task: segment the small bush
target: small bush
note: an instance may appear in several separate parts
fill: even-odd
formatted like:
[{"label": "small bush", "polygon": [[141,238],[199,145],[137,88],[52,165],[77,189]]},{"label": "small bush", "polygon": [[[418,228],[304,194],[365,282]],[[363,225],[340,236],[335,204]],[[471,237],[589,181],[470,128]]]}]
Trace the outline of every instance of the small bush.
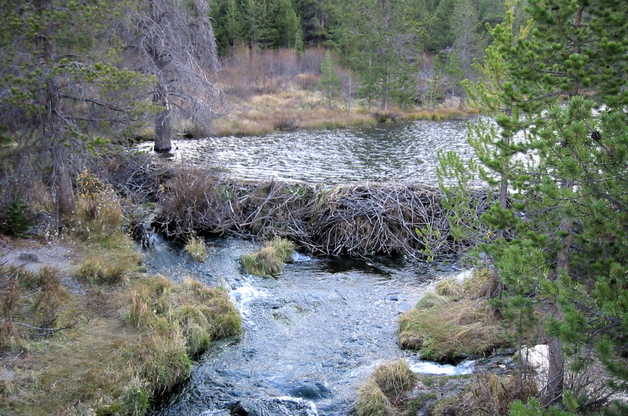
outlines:
[{"label": "small bush", "polygon": [[294,244],[288,240],[284,239],[274,239],[260,250],[254,253],[243,255],[240,259],[243,267],[246,273],[267,277],[277,277],[283,270],[284,264],[290,260],[294,250]]},{"label": "small bush", "polygon": [[29,230],[32,225],[30,210],[28,206],[20,199],[15,199],[8,205],[5,217],[5,223],[2,230],[7,234],[19,237],[24,235]]},{"label": "small bush", "polygon": [[205,242],[200,238],[193,234],[188,240],[184,247],[185,252],[193,259],[198,262],[202,262],[206,260],[208,255],[207,248]]}]

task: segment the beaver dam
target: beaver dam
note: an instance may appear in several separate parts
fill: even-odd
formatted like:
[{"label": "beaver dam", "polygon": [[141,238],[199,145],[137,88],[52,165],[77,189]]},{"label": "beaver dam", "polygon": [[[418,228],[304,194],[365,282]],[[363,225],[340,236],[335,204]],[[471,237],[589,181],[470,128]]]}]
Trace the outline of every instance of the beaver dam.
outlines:
[{"label": "beaver dam", "polygon": [[[208,236],[225,235],[263,239],[285,236],[313,254],[344,255],[363,257],[380,254],[416,256],[429,250],[430,255],[446,254],[457,251],[464,242],[454,241],[450,235],[447,209],[442,202],[442,192],[428,185],[364,184],[339,185],[331,187],[301,183],[290,183],[274,181],[248,181],[220,178],[198,169],[180,170],[163,186],[159,196],[160,208],[157,220],[160,229],[170,237],[183,238],[193,232]],[[486,197],[478,193],[474,210],[483,210],[488,203]]]},{"label": "beaver dam", "polygon": [[[422,121],[376,128],[286,132],[280,132],[258,137],[228,137],[175,142],[175,151],[169,165],[179,167],[175,176],[165,183],[159,195],[160,209],[158,227],[171,237],[182,238],[192,232],[210,236],[219,235],[264,239],[285,236],[312,253],[330,255],[370,256],[376,254],[417,256],[445,254],[456,251],[463,242],[454,243],[450,237],[447,208],[441,202],[442,195],[436,187],[437,154],[441,151],[454,150],[467,160],[473,153],[465,139],[466,123],[462,121],[435,122]],[[482,210],[487,204],[479,194],[476,209]]]}]

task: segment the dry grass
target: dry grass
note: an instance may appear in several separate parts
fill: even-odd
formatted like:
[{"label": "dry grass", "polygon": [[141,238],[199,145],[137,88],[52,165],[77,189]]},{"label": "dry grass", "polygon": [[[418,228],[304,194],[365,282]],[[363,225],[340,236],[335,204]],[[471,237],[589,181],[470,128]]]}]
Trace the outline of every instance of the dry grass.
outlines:
[{"label": "dry grass", "polygon": [[28,344],[29,340],[52,334],[60,328],[74,325],[76,304],[60,282],[59,272],[55,269],[44,267],[37,273],[32,273],[23,269],[12,267],[0,267],[0,350],[18,351]]},{"label": "dry grass", "polygon": [[83,243],[85,256],[76,273],[77,277],[89,282],[97,284],[117,284],[125,282],[131,273],[141,270],[142,256],[135,249],[132,241],[128,234],[123,231],[123,226],[125,222],[120,200],[111,187],[106,185],[88,171],[84,171],[78,176],[77,181],[79,192],[77,200],[77,209],[74,216],[71,234]]},{"label": "dry grass", "polygon": [[359,388],[357,401],[355,409],[357,416],[390,416],[395,415],[396,411],[386,396],[379,387],[373,380],[369,380]]},{"label": "dry grass", "polygon": [[414,309],[406,313],[400,319],[399,340],[402,348],[418,349],[423,358],[440,361],[453,361],[470,356],[482,355],[508,343],[508,336],[485,299],[478,297],[487,281],[487,273],[477,272],[467,282],[461,283],[449,280],[437,284],[437,294],[429,294],[417,304]]},{"label": "dry grass", "polygon": [[261,249],[257,252],[241,256],[240,261],[246,273],[266,277],[277,277],[283,270],[284,264],[290,260],[295,248],[293,243],[286,239],[276,238],[269,242]]},{"label": "dry grass", "polygon": [[[310,88],[303,88],[295,81],[286,89],[278,92],[255,95],[246,99],[232,97],[230,105],[232,109],[231,113],[214,121],[213,133],[220,136],[241,136],[260,135],[279,130],[302,129],[327,129],[368,126],[375,125],[382,122],[395,121],[431,120],[436,121],[467,118],[476,112],[470,109],[446,108],[424,109],[393,109],[388,112],[390,116],[382,118],[382,114],[371,110],[358,100],[352,104],[351,111],[347,111],[345,101],[334,100],[330,107],[321,93]],[[311,80],[311,76],[305,75],[299,79],[307,78]]]},{"label": "dry grass", "polygon": [[189,237],[184,247],[184,251],[194,260],[198,262],[204,262],[207,258],[208,254],[206,245],[203,239],[195,235],[191,235],[193,236]]},{"label": "dry grass", "polygon": [[405,360],[398,360],[378,366],[365,384],[360,387],[356,404],[355,409],[358,416],[370,416],[374,415],[389,416],[399,414],[400,408],[404,407],[404,395],[413,388],[416,382],[416,377],[409,368]]},{"label": "dry grass", "polygon": [[223,290],[207,288],[192,279],[178,285],[162,277],[140,274],[141,255],[136,251],[129,237],[122,229],[124,221],[118,198],[107,187],[87,173],[79,177],[80,196],[72,234],[83,248],[85,257],[76,274],[87,283],[69,293],[56,271],[44,268],[36,274],[13,268],[0,268],[0,373],[0,414],[39,416],[48,415],[144,415],[154,397],[170,390],[189,375],[192,359],[207,349],[213,340],[239,334],[241,327],[240,316]]},{"label": "dry grass", "polygon": [[78,268],[76,275],[81,279],[88,282],[96,284],[119,284],[125,282],[133,273],[141,270],[142,256],[130,246],[130,240],[128,243],[109,250],[90,249],[91,253],[83,261]]},{"label": "dry grass", "polygon": [[181,284],[175,284],[160,276],[144,276],[137,279],[129,286],[94,288],[84,296],[68,295],[67,301],[78,306],[74,309],[78,325],[47,338],[33,338],[23,341],[19,351],[29,351],[11,362],[12,384],[0,392],[0,413],[37,416],[55,414],[72,415],[87,414],[108,415],[143,415],[148,408],[152,397],[168,391],[187,377],[191,368],[191,359],[207,349],[213,340],[238,334],[240,330],[240,316],[223,290],[207,288],[191,279]]},{"label": "dry grass", "polygon": [[511,403],[516,400],[526,401],[537,393],[536,388],[532,382],[526,382],[516,376],[500,376],[490,373],[486,373],[475,376],[475,380],[461,393],[441,400],[434,405],[430,414],[434,416],[482,416],[486,415],[499,416],[509,415],[509,408]]}]

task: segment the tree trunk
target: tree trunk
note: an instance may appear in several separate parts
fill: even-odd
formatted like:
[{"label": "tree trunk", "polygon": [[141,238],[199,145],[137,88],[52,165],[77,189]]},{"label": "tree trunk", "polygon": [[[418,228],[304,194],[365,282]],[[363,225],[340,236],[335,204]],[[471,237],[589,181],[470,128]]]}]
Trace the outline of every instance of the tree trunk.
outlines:
[{"label": "tree trunk", "polygon": [[74,195],[71,176],[60,149],[56,148],[54,151],[53,162],[54,160],[54,173],[56,201],[60,224],[62,223],[61,219],[72,215],[75,206]]},{"label": "tree trunk", "polygon": [[[564,382],[564,358],[562,352],[561,340],[555,336],[551,336],[548,342],[548,358],[549,362],[548,371],[548,376],[544,400],[544,404],[548,406],[561,401],[563,392]],[[554,318],[559,319],[561,314],[558,308],[555,304],[551,305],[550,313]]]},{"label": "tree trunk", "polygon": [[164,109],[155,116],[155,140],[154,151],[160,153],[165,153],[171,151],[171,139],[172,135],[171,118],[171,109],[169,104],[167,88],[162,82],[158,82],[154,95],[153,102]]},{"label": "tree trunk", "polygon": [[[548,379],[545,393],[544,402],[546,406],[562,401],[564,382],[564,360],[561,343],[560,339],[556,336],[551,336],[548,342],[549,365],[548,372]],[[560,232],[567,234],[557,255],[555,269],[549,278],[554,281],[558,279],[562,273],[569,273],[569,254],[573,239],[572,227],[573,223],[571,219],[567,217],[562,220],[559,227]],[[556,320],[562,320],[562,313],[554,300],[551,300],[549,307],[549,315]],[[574,186],[569,181],[562,185],[563,188]]]}]

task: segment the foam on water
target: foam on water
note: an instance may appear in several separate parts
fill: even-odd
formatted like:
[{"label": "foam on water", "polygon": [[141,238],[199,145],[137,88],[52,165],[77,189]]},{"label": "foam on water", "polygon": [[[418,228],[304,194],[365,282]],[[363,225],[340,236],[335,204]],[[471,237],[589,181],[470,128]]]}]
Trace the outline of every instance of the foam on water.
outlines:
[{"label": "foam on water", "polygon": [[408,364],[412,372],[421,374],[436,375],[445,375],[449,376],[473,374],[475,361],[471,360],[466,360],[455,366],[447,364],[439,364],[434,362],[424,361],[419,361]]}]

